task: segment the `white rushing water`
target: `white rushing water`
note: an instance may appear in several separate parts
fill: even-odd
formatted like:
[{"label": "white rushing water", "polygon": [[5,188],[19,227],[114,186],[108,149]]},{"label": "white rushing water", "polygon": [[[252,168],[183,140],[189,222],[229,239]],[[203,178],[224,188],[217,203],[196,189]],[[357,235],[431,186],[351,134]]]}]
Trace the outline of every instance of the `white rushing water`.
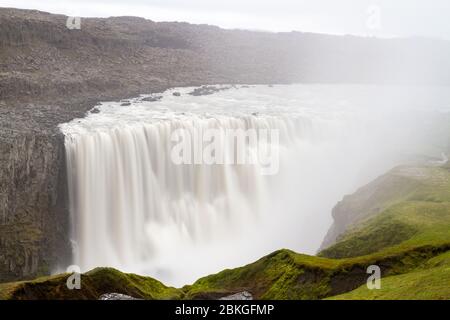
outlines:
[{"label": "white rushing water", "polygon": [[[166,91],[161,100],[153,102],[141,101],[145,96],[130,100],[130,105],[114,102],[103,103],[85,117],[60,126],[66,137],[69,192],[73,226],[74,262],[85,271],[98,266],[110,266],[126,271],[153,276],[169,284],[178,286],[189,283],[201,276],[244,264],[282,247],[312,254],[317,250],[331,222],[331,209],[343,196],[397,164],[420,154],[440,155],[446,142],[438,123],[448,116],[449,99],[446,88],[414,88],[398,87],[312,85],[256,86],[221,91],[212,95],[196,97],[187,94],[192,87]],[[191,132],[202,129],[275,129],[280,131],[279,170],[275,175],[261,175],[260,165],[176,164],[171,160],[171,134],[179,127]],[[180,97],[172,96],[174,90],[181,93]]]}]

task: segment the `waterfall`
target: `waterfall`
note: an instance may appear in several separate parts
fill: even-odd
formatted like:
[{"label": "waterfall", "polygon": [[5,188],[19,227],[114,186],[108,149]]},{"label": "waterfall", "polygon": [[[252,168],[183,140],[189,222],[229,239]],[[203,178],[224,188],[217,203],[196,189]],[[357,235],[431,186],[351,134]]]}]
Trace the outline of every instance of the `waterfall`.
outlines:
[{"label": "waterfall", "polygon": [[196,128],[250,128],[274,126],[268,119],[218,118],[189,120],[166,120],[154,123],[137,125],[86,134],[68,135],[66,141],[67,158],[70,176],[70,192],[74,217],[74,236],[77,241],[76,260],[84,270],[94,267],[100,263],[107,266],[121,266],[141,264],[151,260],[156,254],[161,254],[159,244],[167,237],[173,236],[184,242],[208,241],[233,227],[233,222],[256,218],[266,187],[256,165],[247,165],[243,168],[231,165],[174,164],[170,158],[170,136],[175,129],[184,128],[192,132]]},{"label": "waterfall", "polygon": [[[260,87],[221,92],[209,97],[194,97],[184,94],[190,89],[178,89],[184,96],[175,98],[170,91],[158,102],[146,102],[140,97],[130,101],[131,106],[124,106],[119,102],[104,103],[84,118],[61,125],[65,139],[75,264],[85,271],[100,266],[115,267],[124,271],[147,274],[174,285],[186,284],[200,276],[251,261],[272,250],[285,247],[313,254],[331,222],[330,212],[335,203],[358,186],[388,169],[399,160],[391,155],[399,153],[400,142],[409,140],[413,135],[395,131],[396,126],[387,120],[395,117],[385,117],[351,102],[346,103],[322,88],[316,94],[317,87],[286,86],[282,88],[271,88],[272,94],[267,93],[268,88]],[[181,129],[192,135],[212,129],[222,132],[229,130],[276,130],[279,134],[279,172],[274,175],[262,175],[260,164],[176,164],[171,157],[173,132]],[[248,145],[237,145],[246,155],[253,152]],[[234,148],[224,147],[226,157]],[[387,136],[394,147],[386,146]]]},{"label": "waterfall", "polygon": [[125,270],[136,267],[135,272],[151,266],[157,257],[165,254],[168,242],[179,244],[177,248],[226,239],[258,220],[263,213],[268,191],[269,178],[262,175],[258,164],[235,165],[231,164],[175,164],[171,159],[171,133],[181,128],[193,134],[196,130],[203,131],[210,129],[226,130],[231,129],[275,129],[281,133],[281,143],[286,147],[295,143],[302,135],[312,134],[309,122],[299,118],[292,119],[272,116],[237,116],[202,117],[191,115],[179,118],[159,120],[111,128],[67,133],[65,143],[69,176],[69,189],[73,222],[73,236],[75,240],[74,261],[83,271],[99,266],[112,266]]}]

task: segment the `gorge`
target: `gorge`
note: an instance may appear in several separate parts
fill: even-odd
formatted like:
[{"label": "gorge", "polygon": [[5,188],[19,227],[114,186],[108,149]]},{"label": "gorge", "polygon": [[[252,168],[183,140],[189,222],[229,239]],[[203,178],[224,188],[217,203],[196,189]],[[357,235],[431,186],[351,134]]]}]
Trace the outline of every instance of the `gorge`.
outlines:
[{"label": "gorge", "polygon": [[[341,199],[400,163],[431,164],[443,152],[448,155],[448,86],[450,82],[449,41],[432,39],[382,39],[294,32],[272,33],[238,30],[225,30],[212,26],[172,22],[155,22],[136,17],[83,18],[82,30],[67,30],[65,16],[30,10],[0,8],[0,283],[24,280],[63,272],[70,263],[80,264],[84,272],[96,266],[108,266],[152,276],[177,286],[192,282],[202,276],[253,261],[268,253],[286,247],[306,254],[315,254],[326,235],[322,249],[331,247],[329,257],[348,257],[347,244],[365,253],[372,252],[349,235],[345,243],[332,248],[357,220],[381,213],[390,201],[381,206],[371,202],[372,187],[360,196]],[[285,131],[291,147],[280,153],[280,177],[260,177],[251,166],[242,171],[171,166],[164,145],[171,127],[191,125],[194,119],[205,126],[232,127],[272,126]],[[250,266],[250,276],[244,282],[222,283],[220,275],[199,281],[199,285],[182,291],[169,289],[147,278],[142,281],[158,291],[149,293],[133,287],[115,288],[134,296],[150,298],[215,297],[223,290],[233,294],[246,287],[257,297],[286,297],[290,292],[271,291],[271,280],[258,289],[251,286],[266,266],[282,270],[280,262],[315,268],[303,274],[318,282],[325,273],[331,283],[329,291],[294,292],[293,297],[321,298],[353,289],[361,283],[360,260],[347,262],[356,268],[341,269],[340,262],[319,257],[307,258],[281,250]],[[86,273],[95,290],[78,293],[83,298],[95,298],[106,289],[96,287],[105,275],[128,279],[117,272],[104,269]],[[445,206],[445,186],[439,194],[422,193],[415,198],[433,207]],[[215,84],[229,88],[207,95],[196,94],[207,90],[196,86]],[[443,177],[446,169],[432,170],[430,186]],[[423,249],[420,254],[421,263],[434,255]],[[440,244],[430,250],[433,254],[445,252],[445,247]],[[36,292],[30,289],[29,297],[43,297],[46,291]],[[20,296],[23,291],[3,291],[0,284],[0,297],[11,292]],[[346,287],[340,279],[347,276],[355,280]],[[385,265],[405,265],[392,257]],[[189,196],[174,185],[189,186]],[[394,178],[394,185],[403,190],[410,190]],[[403,242],[416,227],[400,235]],[[410,170],[413,181],[422,170]],[[53,281],[59,285],[63,275],[56,275]],[[205,181],[214,181],[214,187],[206,188]],[[32,287],[34,283],[29,281],[18,286]],[[110,210],[113,202],[123,209]],[[209,227],[199,229],[199,219]],[[112,170],[117,170],[121,175],[111,176]],[[369,262],[386,260],[370,257]],[[221,175],[229,178],[224,184]]]}]

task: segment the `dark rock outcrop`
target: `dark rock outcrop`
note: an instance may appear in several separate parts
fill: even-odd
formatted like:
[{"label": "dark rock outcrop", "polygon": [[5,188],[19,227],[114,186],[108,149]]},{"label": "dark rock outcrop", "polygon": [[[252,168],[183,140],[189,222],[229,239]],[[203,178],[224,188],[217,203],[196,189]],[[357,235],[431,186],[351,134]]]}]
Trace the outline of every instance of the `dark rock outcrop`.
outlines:
[{"label": "dark rock outcrop", "polygon": [[8,280],[21,279],[49,273],[54,269],[64,265],[69,262],[70,256],[69,235],[68,231],[69,219],[67,204],[67,187],[65,167],[65,154],[63,140],[63,136],[55,130],[41,130],[37,127],[33,129],[33,123],[40,116],[31,108],[22,110],[23,117],[28,117],[27,125],[17,128],[23,119],[17,119],[9,114],[7,118],[3,117],[5,110],[0,110],[0,121],[2,125],[0,131],[0,280]]},{"label": "dark rock outcrop", "polygon": [[193,96],[197,96],[210,95],[215,93],[218,92],[232,88],[229,86],[219,87],[215,86],[205,85],[198,88],[195,88],[192,92],[188,93]]},{"label": "dark rock outcrop", "polygon": [[162,96],[152,96],[144,98],[143,97],[142,101],[150,102],[154,102],[158,101],[162,99]]},{"label": "dark rock outcrop", "polygon": [[253,300],[253,298],[252,294],[247,291],[242,291],[244,292],[239,292],[235,294],[229,295],[221,298],[218,300]]},{"label": "dark rock outcrop", "polygon": [[99,300],[144,300],[136,298],[126,295],[118,293],[108,293],[101,295],[99,298]]}]

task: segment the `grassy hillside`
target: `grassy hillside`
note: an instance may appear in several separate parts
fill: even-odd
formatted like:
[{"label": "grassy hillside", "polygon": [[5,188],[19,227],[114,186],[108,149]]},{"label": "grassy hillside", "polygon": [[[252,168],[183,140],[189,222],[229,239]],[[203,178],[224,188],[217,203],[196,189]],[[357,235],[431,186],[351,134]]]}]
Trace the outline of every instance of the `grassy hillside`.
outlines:
[{"label": "grassy hillside", "polygon": [[369,290],[365,284],[357,289],[350,292],[329,298],[335,300],[363,299],[380,300],[384,299],[389,300],[406,299],[433,300],[450,299],[450,252],[447,252],[431,259],[421,267],[411,272],[405,274],[387,277],[382,279],[381,290]]},{"label": "grassy hillside", "polygon": [[336,243],[320,252],[319,256],[331,258],[340,258],[353,257],[372,253],[391,246],[400,245],[406,248],[416,245],[446,243],[450,241],[450,171],[448,167],[402,167],[392,171],[391,175],[405,174],[408,179],[403,179],[404,185],[396,185],[397,189],[409,190],[408,194],[395,200],[390,199],[389,203],[380,203],[379,206],[385,208],[378,214],[370,217],[355,225],[337,239]]},{"label": "grassy hillside", "polygon": [[193,285],[182,288],[186,292],[185,299],[212,299],[229,294],[246,290],[252,293],[256,299],[320,299],[348,292],[366,283],[368,276],[366,272],[368,265],[379,265],[384,277],[392,275],[404,274],[415,270],[423,265],[432,258],[450,250],[450,243],[438,245],[411,246],[407,249],[399,247],[391,248],[369,255],[354,258],[340,259],[330,259],[304,255],[287,250],[280,250],[244,267],[222,271],[222,272],[199,279]]},{"label": "grassy hillside", "polygon": [[331,259],[299,254],[286,249],[280,250],[266,256],[251,264],[239,268],[227,270],[200,279],[193,284],[179,289],[167,287],[157,280],[132,274],[126,274],[111,268],[98,268],[82,275],[81,290],[68,290],[66,286],[68,274],[45,277],[29,281],[0,284],[0,299],[97,299],[104,293],[120,293],[143,299],[214,299],[246,290],[250,292],[255,299],[320,299],[338,295],[355,289],[366,282],[368,275],[365,271],[369,265],[377,264],[381,267],[383,276],[402,274],[412,271],[431,261],[430,259],[450,250],[450,244],[435,246],[418,246],[407,250],[391,249],[367,256],[345,259]]}]

